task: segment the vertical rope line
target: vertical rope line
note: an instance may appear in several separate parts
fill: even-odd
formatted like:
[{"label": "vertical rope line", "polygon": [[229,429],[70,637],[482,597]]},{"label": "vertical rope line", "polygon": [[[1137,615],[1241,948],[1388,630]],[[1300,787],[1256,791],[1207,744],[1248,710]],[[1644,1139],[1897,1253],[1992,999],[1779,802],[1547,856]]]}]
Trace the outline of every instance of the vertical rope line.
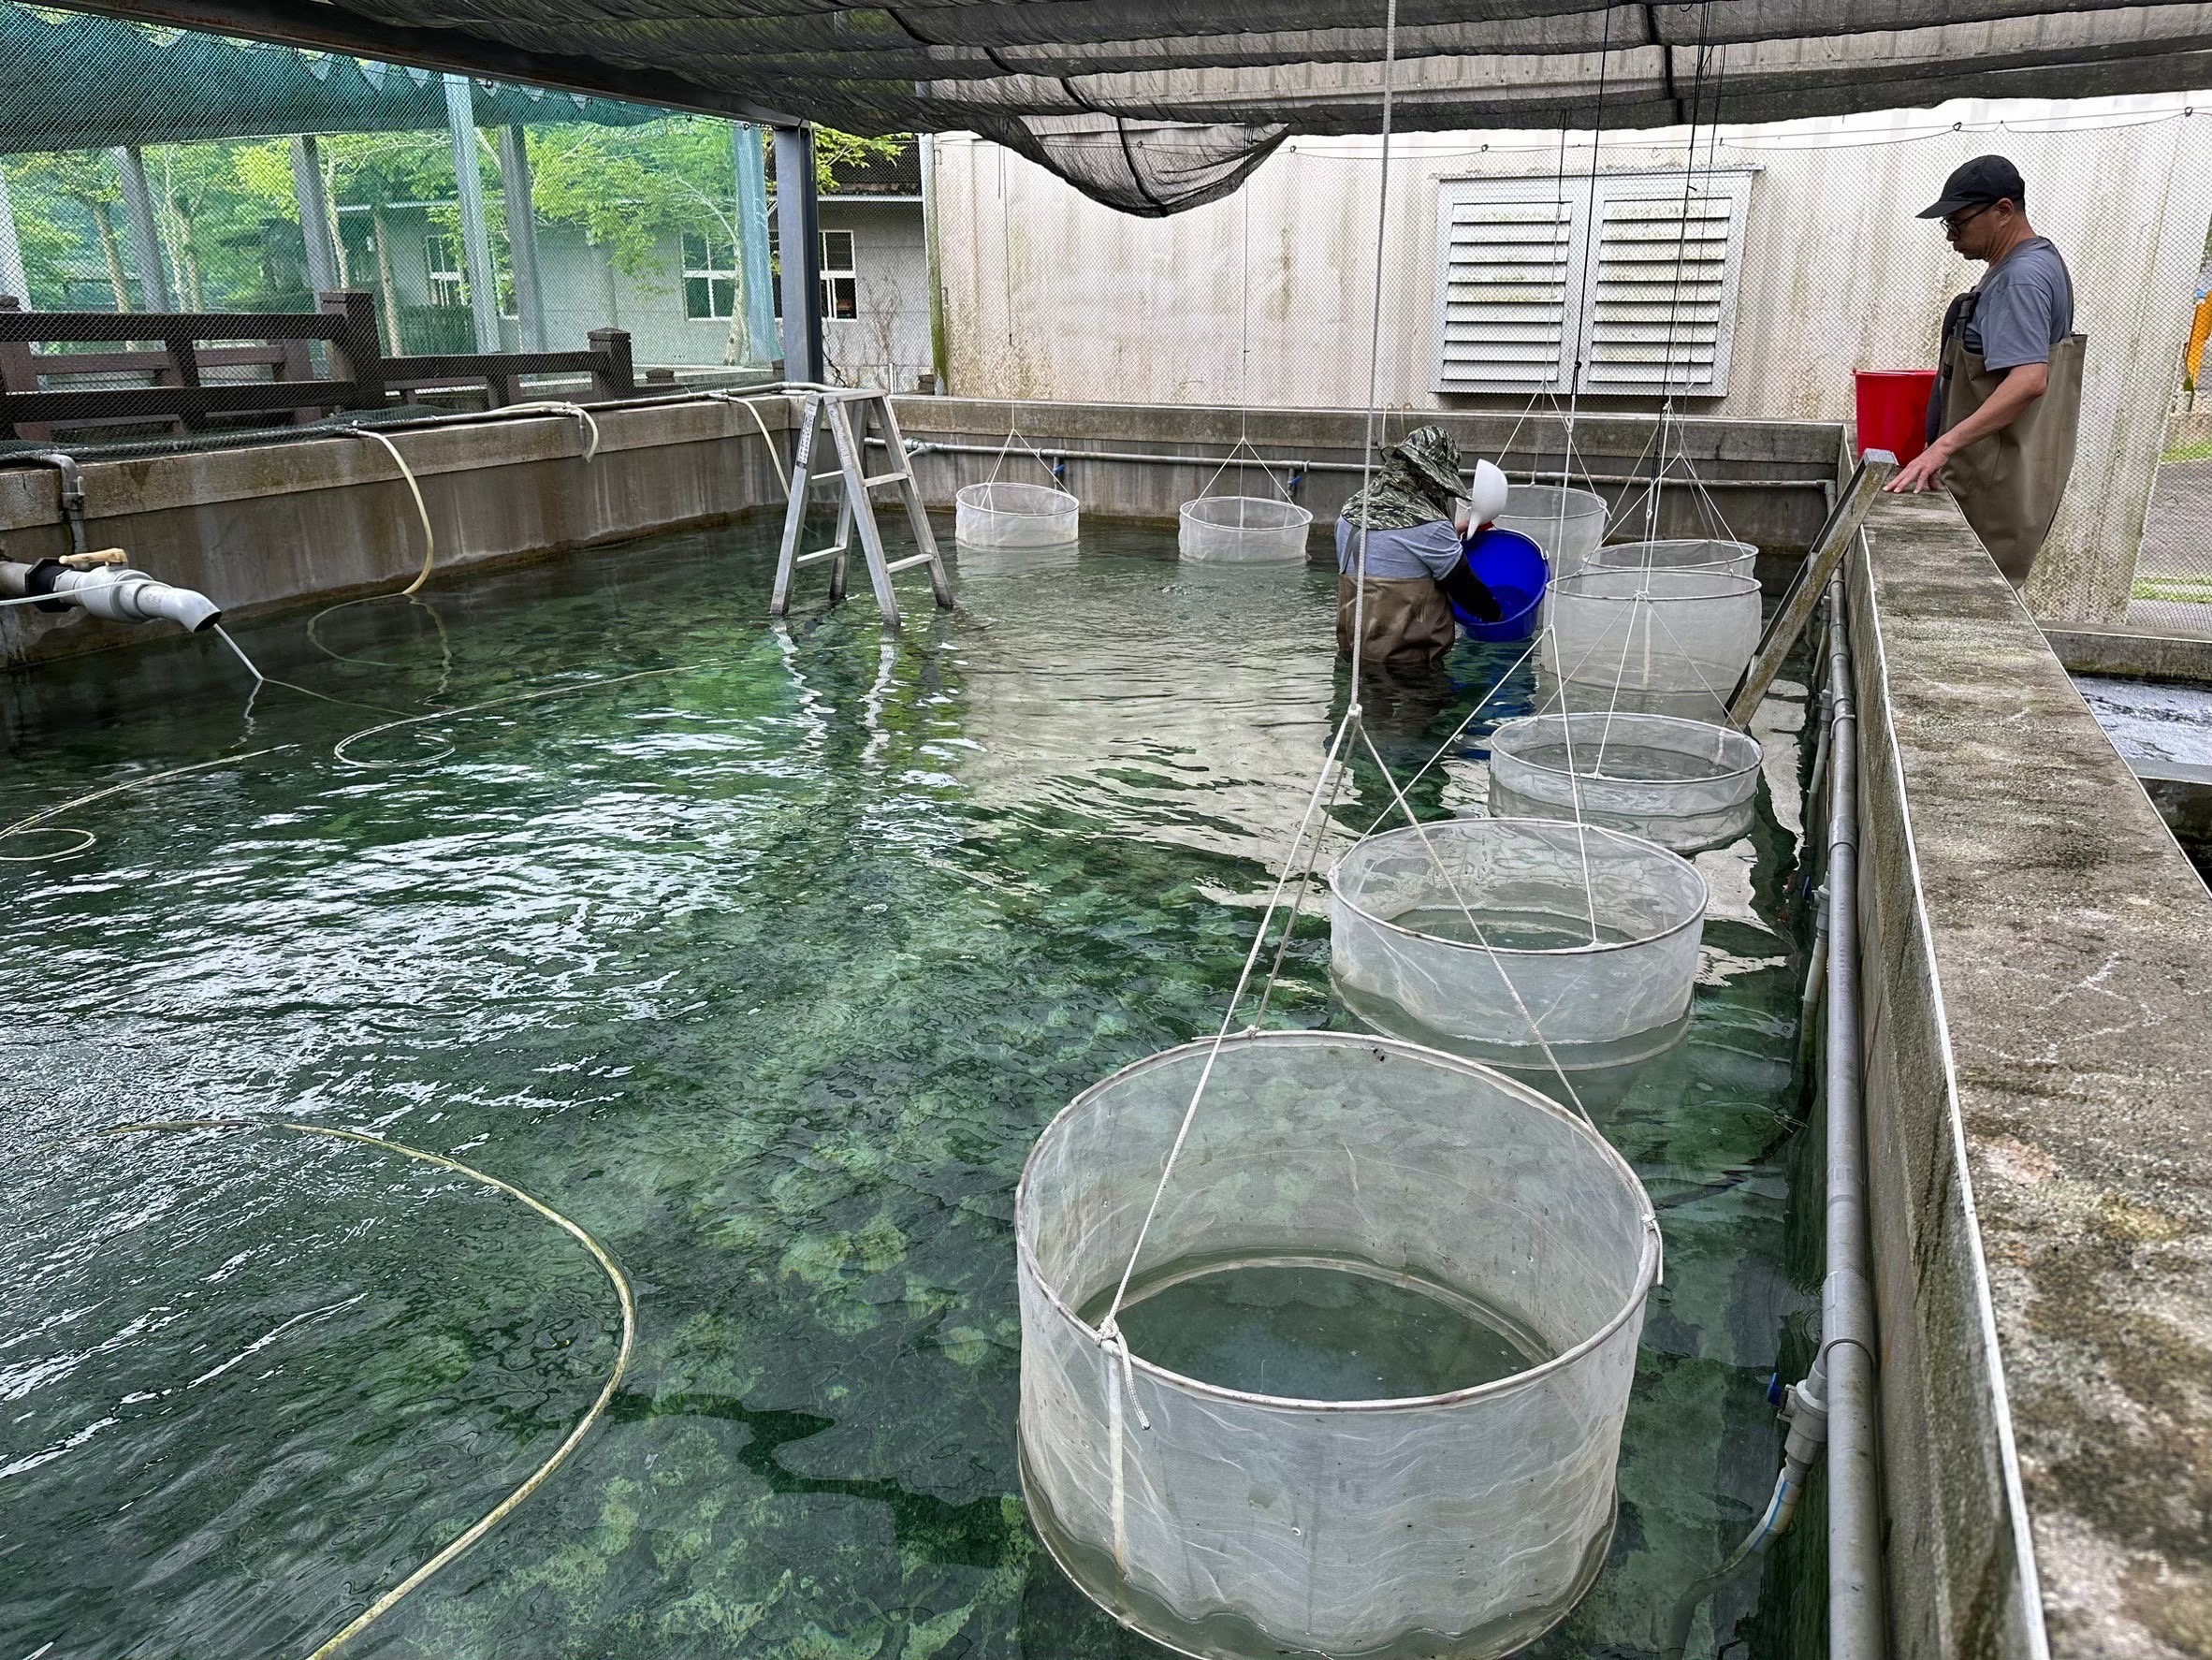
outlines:
[{"label": "vertical rope line", "polygon": [[[1370,335],[1370,354],[1361,483],[1361,491],[1370,488],[1376,444],[1376,428],[1379,384],[1380,319],[1387,241],[1396,63],[1397,0],[1386,0],[1386,31],[1377,200]],[[1360,719],[1360,677],[1362,665],[1369,530],[1363,523],[1359,529],[1355,564],[1355,594],[1349,719]]]},{"label": "vertical rope line", "polygon": [[[1695,165],[1695,152],[1708,65],[1710,0],[1701,0],[1699,35],[1694,68],[1691,108],[1678,225],[1676,268],[1670,297],[1666,343],[1661,365],[1664,397],[1653,483],[1646,511],[1646,541],[1655,539],[1658,510],[1667,467],[1666,434],[1675,418],[1678,389],[1675,357]],[[1679,379],[1686,386],[1687,372]]]}]

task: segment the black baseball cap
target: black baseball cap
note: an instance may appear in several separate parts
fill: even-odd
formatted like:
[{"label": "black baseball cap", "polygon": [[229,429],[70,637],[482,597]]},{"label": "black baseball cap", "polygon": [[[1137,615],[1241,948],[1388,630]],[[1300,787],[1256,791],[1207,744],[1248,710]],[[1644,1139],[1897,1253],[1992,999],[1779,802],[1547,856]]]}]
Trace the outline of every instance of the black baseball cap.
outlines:
[{"label": "black baseball cap", "polygon": [[1916,215],[1924,219],[1943,219],[1963,209],[2010,198],[2016,206],[2024,206],[2025,183],[2016,166],[2000,155],[1985,155],[1970,160],[1953,171],[1945,181],[1940,199]]}]

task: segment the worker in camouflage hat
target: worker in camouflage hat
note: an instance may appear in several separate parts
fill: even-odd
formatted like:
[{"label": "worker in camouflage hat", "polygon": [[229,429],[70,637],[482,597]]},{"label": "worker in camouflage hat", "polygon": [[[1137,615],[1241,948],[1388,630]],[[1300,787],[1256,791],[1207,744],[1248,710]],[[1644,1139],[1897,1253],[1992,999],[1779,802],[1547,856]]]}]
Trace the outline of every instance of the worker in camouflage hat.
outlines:
[{"label": "worker in camouflage hat", "polygon": [[1504,506],[1506,480],[1489,461],[1477,462],[1471,498],[1457,445],[1444,428],[1428,425],[1386,449],[1378,475],[1346,502],[1337,524],[1339,651],[1350,656],[1356,618],[1364,625],[1363,661],[1378,663],[1430,660],[1448,649],[1457,634],[1452,597],[1478,619],[1496,619],[1503,612],[1486,586],[1465,565],[1462,539],[1470,527],[1488,523]]}]

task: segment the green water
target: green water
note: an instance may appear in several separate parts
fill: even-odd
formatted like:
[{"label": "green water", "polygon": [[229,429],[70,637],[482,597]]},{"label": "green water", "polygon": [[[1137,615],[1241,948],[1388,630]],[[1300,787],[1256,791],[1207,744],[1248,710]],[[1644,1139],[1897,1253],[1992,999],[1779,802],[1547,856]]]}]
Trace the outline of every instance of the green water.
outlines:
[{"label": "green water", "polygon": [[[281,1114],[359,1128],[469,1160],[553,1202],[605,1242],[636,1286],[639,1347],[606,1419],[545,1488],[352,1651],[386,1657],[789,1656],[795,1660],[1157,1655],[1084,1602],[1034,1543],[1017,1493],[1013,1186],[1035,1134],[1073,1093],[1123,1063],[1213,1028],[1346,686],[1331,662],[1334,577],[1325,570],[1179,571],[1170,531],[1088,530],[1079,561],[960,573],[963,607],[885,641],[866,602],[767,627],[766,522],[432,584],[435,610],[357,606],[326,625],[332,646],[399,667],[334,664],[307,648],[298,615],[239,632],[269,674],[403,710],[649,669],[688,670],[435,725],[445,759],[375,770],[340,765],[332,741],[386,717],[246,688],[219,642],[186,639],[0,682],[0,822],[160,768],[291,746],[65,814],[100,840],[65,865],[2,865],[0,1106],[11,1148],[0,1238],[0,1655],[302,1655],[483,1513],[550,1452],[602,1387],[619,1327],[606,1282],[573,1242],[507,1198],[371,1149],[263,1133],[68,1140],[95,1127],[153,1116]],[[1764,799],[1752,839],[1701,859],[1717,895],[1691,1036],[1631,1079],[1577,1083],[1663,1207],[1668,1272],[1651,1305],[1622,1463],[1622,1522],[1599,1585],[1539,1654],[1643,1653],[1676,1585],[1720,1557],[1766,1497],[1778,1447],[1763,1380],[1811,1306],[1788,1256],[1792,976],[1777,929],[1796,844]],[[1441,675],[1379,683],[1361,695],[1388,755],[1423,758],[1511,657],[1462,647]],[[1308,921],[1269,1018],[1330,1023],[1325,925]],[[1483,793],[1472,760],[1420,786],[1423,809]],[[1340,817],[1363,827],[1386,799],[1363,759]],[[1724,1632],[1765,1629],[1750,1580],[1723,1597]],[[387,739],[363,754],[401,758],[436,746]],[[1526,711],[1525,679],[1492,707]]]},{"label": "green water", "polygon": [[[1533,1340],[1519,1335],[1503,1317],[1453,1296],[1345,1264],[1259,1260],[1185,1271],[1169,1264],[1146,1285],[1134,1285],[1117,1321],[1133,1352],[1181,1375],[1231,1389],[1296,1399],[1345,1401],[1400,1399],[1468,1389],[1513,1375],[1548,1357]],[[1105,1313],[1104,1298],[1083,1317],[1095,1324]]]}]

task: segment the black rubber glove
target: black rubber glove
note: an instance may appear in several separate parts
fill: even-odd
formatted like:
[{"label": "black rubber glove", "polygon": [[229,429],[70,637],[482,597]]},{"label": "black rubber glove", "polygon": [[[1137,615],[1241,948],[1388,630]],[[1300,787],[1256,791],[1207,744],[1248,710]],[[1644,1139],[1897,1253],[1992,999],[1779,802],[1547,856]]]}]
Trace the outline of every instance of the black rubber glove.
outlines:
[{"label": "black rubber glove", "polygon": [[1503,620],[1504,611],[1492,590],[1472,571],[1463,556],[1439,582],[1448,598],[1461,609],[1481,621],[1490,622]]}]

